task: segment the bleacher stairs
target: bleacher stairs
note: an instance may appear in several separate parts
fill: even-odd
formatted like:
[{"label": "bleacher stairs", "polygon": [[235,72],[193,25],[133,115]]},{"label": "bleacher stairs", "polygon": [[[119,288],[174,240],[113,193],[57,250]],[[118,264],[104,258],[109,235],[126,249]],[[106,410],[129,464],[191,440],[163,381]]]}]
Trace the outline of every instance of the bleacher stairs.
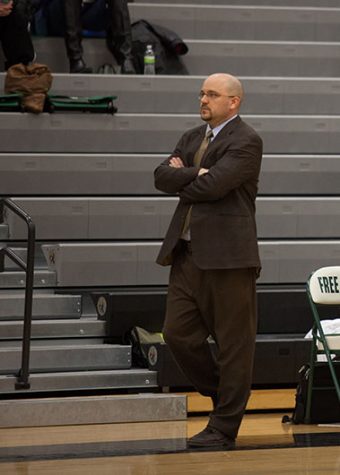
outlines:
[{"label": "bleacher stairs", "polygon": [[[172,29],[182,35],[189,47],[189,53],[181,58],[189,72],[188,76],[69,75],[62,38],[34,38],[38,61],[49,65],[54,72],[53,93],[72,95],[94,95],[113,94],[118,96],[116,115],[67,113],[42,114],[0,113],[0,194],[10,198],[34,218],[37,234],[31,354],[31,389],[15,391],[15,374],[20,366],[22,329],[24,274],[6,258],[0,265],[0,412],[5,415],[0,426],[63,424],[185,418],[185,396],[158,393],[160,389],[188,385],[175,366],[161,366],[169,363],[169,355],[160,353],[158,363],[152,360],[149,369],[133,367],[131,357],[131,347],[123,342],[122,331],[135,324],[160,332],[164,309],[168,269],[157,266],[154,261],[177,200],[175,196],[165,196],[153,188],[153,170],[172,150],[183,131],[199,123],[197,94],[204,77],[212,72],[225,71],[240,76],[247,92],[241,115],[264,137],[264,156],[257,203],[257,218],[263,271],[258,282],[259,325],[253,386],[294,385],[297,380],[297,368],[308,359],[309,343],[302,339],[312,322],[303,285],[311,271],[323,265],[334,265],[340,258],[340,79],[340,7],[336,0],[232,0],[194,0],[146,2],[137,0],[129,5],[133,21],[143,18]],[[11,211],[4,209],[0,214],[0,240],[25,258],[25,227]],[[86,62],[95,68],[112,60],[102,39],[84,39]],[[4,79],[3,72],[0,76],[0,89]]]}]

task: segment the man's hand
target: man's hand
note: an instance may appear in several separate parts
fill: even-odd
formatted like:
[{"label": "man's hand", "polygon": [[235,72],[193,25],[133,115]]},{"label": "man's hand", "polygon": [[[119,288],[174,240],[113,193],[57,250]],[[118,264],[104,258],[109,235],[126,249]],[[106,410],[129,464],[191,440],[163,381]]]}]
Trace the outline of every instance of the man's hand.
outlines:
[{"label": "man's hand", "polygon": [[9,15],[12,11],[13,7],[13,2],[12,0],[8,3],[1,3],[1,0],[0,3],[0,17],[5,17]]},{"label": "man's hand", "polygon": [[209,169],[201,168],[200,167],[198,174],[198,176],[203,175],[209,172]]},{"label": "man's hand", "polygon": [[[177,157],[172,157],[169,162],[169,166],[175,168],[183,168],[184,166],[183,162],[182,162],[181,158]],[[198,172],[198,176],[200,176],[209,172],[209,170],[210,169],[200,168]]]},{"label": "man's hand", "polygon": [[182,158],[177,157],[173,157],[170,159],[169,166],[175,168],[180,168],[184,167],[184,165],[181,159]]}]

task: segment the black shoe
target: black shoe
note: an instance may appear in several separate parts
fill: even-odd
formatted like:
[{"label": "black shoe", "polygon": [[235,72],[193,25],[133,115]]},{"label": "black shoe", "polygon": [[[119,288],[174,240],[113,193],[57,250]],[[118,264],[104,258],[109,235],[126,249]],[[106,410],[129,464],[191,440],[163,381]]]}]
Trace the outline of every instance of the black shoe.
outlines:
[{"label": "black shoe", "polygon": [[86,66],[86,65],[82,58],[78,58],[80,59],[71,59],[70,62],[70,73],[72,73],[87,74],[92,73],[92,68]]},{"label": "black shoe", "polygon": [[124,74],[136,74],[136,71],[132,61],[130,58],[128,58],[124,60],[121,66],[121,73]]},{"label": "black shoe", "polygon": [[226,450],[233,450],[235,446],[235,441],[219,431],[211,427],[206,427],[204,430],[189,439],[187,443],[189,447],[202,447],[200,448],[209,447],[222,447]]}]

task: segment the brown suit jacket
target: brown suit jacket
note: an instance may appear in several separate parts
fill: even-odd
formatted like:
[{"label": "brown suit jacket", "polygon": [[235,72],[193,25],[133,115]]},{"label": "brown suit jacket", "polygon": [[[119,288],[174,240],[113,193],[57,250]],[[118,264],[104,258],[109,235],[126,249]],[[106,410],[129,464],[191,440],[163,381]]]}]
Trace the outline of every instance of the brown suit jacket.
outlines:
[{"label": "brown suit jacket", "polygon": [[[190,205],[192,205],[190,228],[193,260],[200,269],[223,269],[253,267],[260,268],[255,219],[255,202],[262,155],[262,140],[254,130],[238,116],[222,129],[217,136],[209,145],[201,161],[201,167],[210,169],[208,173],[198,177],[198,169],[193,166],[193,158],[203,139],[206,129],[206,124],[190,130],[183,135],[171,156],[155,169],[155,188],[170,194],[178,194],[180,199],[157,259],[157,264],[166,265],[172,264],[175,249],[182,232],[184,221]],[[185,168],[174,168],[169,166],[169,161],[172,156],[179,156],[185,164]]]}]

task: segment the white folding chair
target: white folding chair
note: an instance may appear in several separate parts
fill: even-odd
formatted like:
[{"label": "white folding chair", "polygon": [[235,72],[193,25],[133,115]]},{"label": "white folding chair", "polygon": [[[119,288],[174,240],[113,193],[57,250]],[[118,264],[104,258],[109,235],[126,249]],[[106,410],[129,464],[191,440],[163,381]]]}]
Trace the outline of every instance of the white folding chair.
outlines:
[{"label": "white folding chair", "polygon": [[[314,321],[312,332],[313,338],[311,353],[310,370],[308,385],[305,422],[309,424],[311,416],[311,408],[313,392],[319,390],[330,389],[324,387],[320,388],[314,382],[315,368],[318,364],[323,364],[318,361],[318,355],[325,355],[339,403],[340,405],[340,384],[335,369],[336,363],[333,358],[340,356],[340,331],[335,333],[325,333],[322,325],[318,309],[319,305],[323,305],[331,306],[340,305],[340,266],[330,266],[321,268],[312,273],[307,282],[307,292],[313,315]],[[334,314],[326,318],[334,318]]]}]

